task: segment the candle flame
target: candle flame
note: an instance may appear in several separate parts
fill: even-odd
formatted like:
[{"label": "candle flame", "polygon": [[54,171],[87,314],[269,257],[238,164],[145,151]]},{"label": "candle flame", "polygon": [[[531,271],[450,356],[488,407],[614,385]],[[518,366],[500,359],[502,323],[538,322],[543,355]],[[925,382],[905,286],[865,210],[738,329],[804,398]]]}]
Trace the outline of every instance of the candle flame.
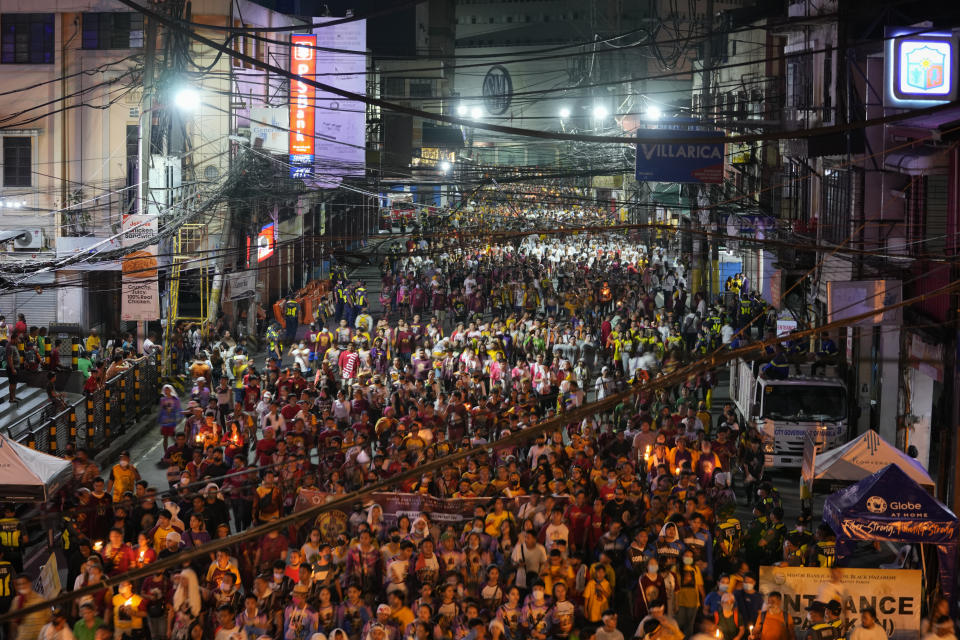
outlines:
[{"label": "candle flame", "polygon": [[99,552],[103,547],[103,542],[98,540],[97,542],[96,540],[93,547],[95,551]]},{"label": "candle flame", "polygon": [[128,606],[127,607],[131,606],[133,602],[132,598],[133,597],[129,598],[125,601],[124,606]]}]

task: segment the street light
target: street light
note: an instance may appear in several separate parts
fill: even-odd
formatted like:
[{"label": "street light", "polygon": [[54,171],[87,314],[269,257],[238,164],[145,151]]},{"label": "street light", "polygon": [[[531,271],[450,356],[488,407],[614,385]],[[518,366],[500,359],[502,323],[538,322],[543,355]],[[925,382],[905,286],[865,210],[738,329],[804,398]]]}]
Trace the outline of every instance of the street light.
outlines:
[{"label": "street light", "polygon": [[661,117],[662,113],[661,109],[658,107],[653,105],[649,105],[646,110],[646,114],[647,118],[653,120],[657,120]]},{"label": "street light", "polygon": [[458,116],[463,117],[467,115],[468,113],[468,109],[464,104],[463,106],[462,104],[457,106],[456,112]]},{"label": "street light", "polygon": [[173,101],[178,110],[185,112],[191,112],[196,110],[200,104],[200,95],[195,89],[188,87],[182,87],[175,92]]},{"label": "street light", "polygon": [[439,165],[440,170],[444,173],[446,173],[451,169],[451,165],[450,162],[446,161],[441,161]]},{"label": "street light", "polygon": [[477,120],[482,117],[482,111],[480,107],[476,106],[470,109],[470,115],[472,119]]},{"label": "street light", "polygon": [[560,109],[559,113],[559,117],[563,120],[565,120],[569,118],[571,114],[569,108],[564,107]]},{"label": "street light", "polygon": [[593,118],[597,120],[603,120],[607,117],[608,113],[607,109],[602,105],[596,105],[593,110]]}]

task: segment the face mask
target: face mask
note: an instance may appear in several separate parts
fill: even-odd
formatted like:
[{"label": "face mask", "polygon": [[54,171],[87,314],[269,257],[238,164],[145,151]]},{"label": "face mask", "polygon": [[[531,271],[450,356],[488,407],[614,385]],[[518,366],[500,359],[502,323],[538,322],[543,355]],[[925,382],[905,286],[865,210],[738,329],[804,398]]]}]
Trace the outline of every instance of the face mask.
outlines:
[{"label": "face mask", "polygon": [[119,464],[120,464],[120,466],[125,468],[129,466],[129,461],[127,460],[121,460]]},{"label": "face mask", "polygon": [[751,583],[744,583],[743,587],[745,592],[753,592],[755,588],[755,585]]},{"label": "face mask", "polygon": [[803,532],[805,531],[805,527],[802,525],[797,525],[796,528],[797,531],[802,533]]},{"label": "face mask", "polygon": [[282,573],[276,573],[275,571],[274,576],[274,580],[279,582],[284,577]]},{"label": "face mask", "polygon": [[652,564],[648,565],[648,573],[657,573],[659,568],[657,564]]},{"label": "face mask", "polygon": [[682,560],[683,564],[688,566],[693,564],[693,558],[689,557],[684,557]]},{"label": "face mask", "polygon": [[544,591],[542,590],[537,589],[533,591],[533,595],[535,600],[539,601],[543,600],[544,596]]},{"label": "face mask", "polygon": [[722,593],[728,591],[729,585],[730,584],[724,584],[720,583],[722,584],[718,584],[718,591]]}]

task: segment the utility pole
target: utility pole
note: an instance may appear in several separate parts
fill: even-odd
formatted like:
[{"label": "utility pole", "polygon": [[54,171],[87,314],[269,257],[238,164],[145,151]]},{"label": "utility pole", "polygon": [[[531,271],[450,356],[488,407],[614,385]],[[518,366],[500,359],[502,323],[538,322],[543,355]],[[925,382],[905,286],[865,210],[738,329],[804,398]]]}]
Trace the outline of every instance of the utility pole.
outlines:
[{"label": "utility pole", "polygon": [[[142,101],[140,117],[140,145],[139,145],[137,198],[139,215],[148,213],[149,181],[152,147],[151,140],[152,134],[153,87],[155,64],[155,49],[157,33],[157,21],[145,15],[144,67]],[[142,351],[143,342],[146,336],[146,323],[140,319],[137,323],[137,336],[138,352]]]},{"label": "utility pole", "polygon": [[[706,0],[706,34],[703,50],[702,77],[704,113],[704,120],[712,120],[711,116],[715,106],[712,95],[711,81],[713,52],[712,47],[714,8],[714,0]],[[700,289],[708,293],[712,291],[713,253],[713,247],[710,237],[694,237],[694,256],[692,292],[696,293],[696,286],[700,284]],[[697,208],[702,210],[704,202],[707,206],[706,215],[699,213],[699,220],[695,222],[705,231],[712,219],[712,212],[710,208],[709,185],[701,185],[705,197],[697,199]],[[706,220],[706,225],[702,224]]]}]

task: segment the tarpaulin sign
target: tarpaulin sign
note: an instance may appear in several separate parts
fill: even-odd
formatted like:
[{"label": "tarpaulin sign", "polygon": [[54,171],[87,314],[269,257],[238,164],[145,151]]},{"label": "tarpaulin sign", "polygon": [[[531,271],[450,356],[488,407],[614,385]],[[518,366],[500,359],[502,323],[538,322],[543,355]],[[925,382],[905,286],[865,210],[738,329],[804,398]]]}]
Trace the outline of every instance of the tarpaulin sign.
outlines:
[{"label": "tarpaulin sign", "polygon": [[263,226],[257,238],[257,263],[261,262],[271,257],[274,253],[276,242],[276,226],[273,222]]},{"label": "tarpaulin sign", "polygon": [[[393,525],[404,514],[412,520],[422,514],[428,514],[431,521],[441,523],[463,523],[471,520],[477,507],[488,509],[493,499],[489,497],[473,498],[442,499],[426,495],[403,493],[374,493],[369,496],[373,501],[380,505],[383,511],[384,520]],[[529,495],[513,498],[504,498],[506,510],[516,513],[522,505],[529,501]],[[566,498],[557,498],[555,503],[563,508],[566,504]]]},{"label": "tarpaulin sign", "polygon": [[[855,620],[864,607],[871,606],[876,609],[879,622],[892,639],[915,638],[919,636],[922,601],[922,572],[918,570],[899,570],[844,568],[842,572],[842,584],[840,591],[845,593],[845,607],[848,620]],[[759,574],[759,584],[761,592],[779,591],[783,596],[784,611],[793,618],[795,628],[799,628],[806,615],[805,609],[815,600],[822,584],[831,581],[831,569],[818,567],[779,567],[761,566]]]}]

